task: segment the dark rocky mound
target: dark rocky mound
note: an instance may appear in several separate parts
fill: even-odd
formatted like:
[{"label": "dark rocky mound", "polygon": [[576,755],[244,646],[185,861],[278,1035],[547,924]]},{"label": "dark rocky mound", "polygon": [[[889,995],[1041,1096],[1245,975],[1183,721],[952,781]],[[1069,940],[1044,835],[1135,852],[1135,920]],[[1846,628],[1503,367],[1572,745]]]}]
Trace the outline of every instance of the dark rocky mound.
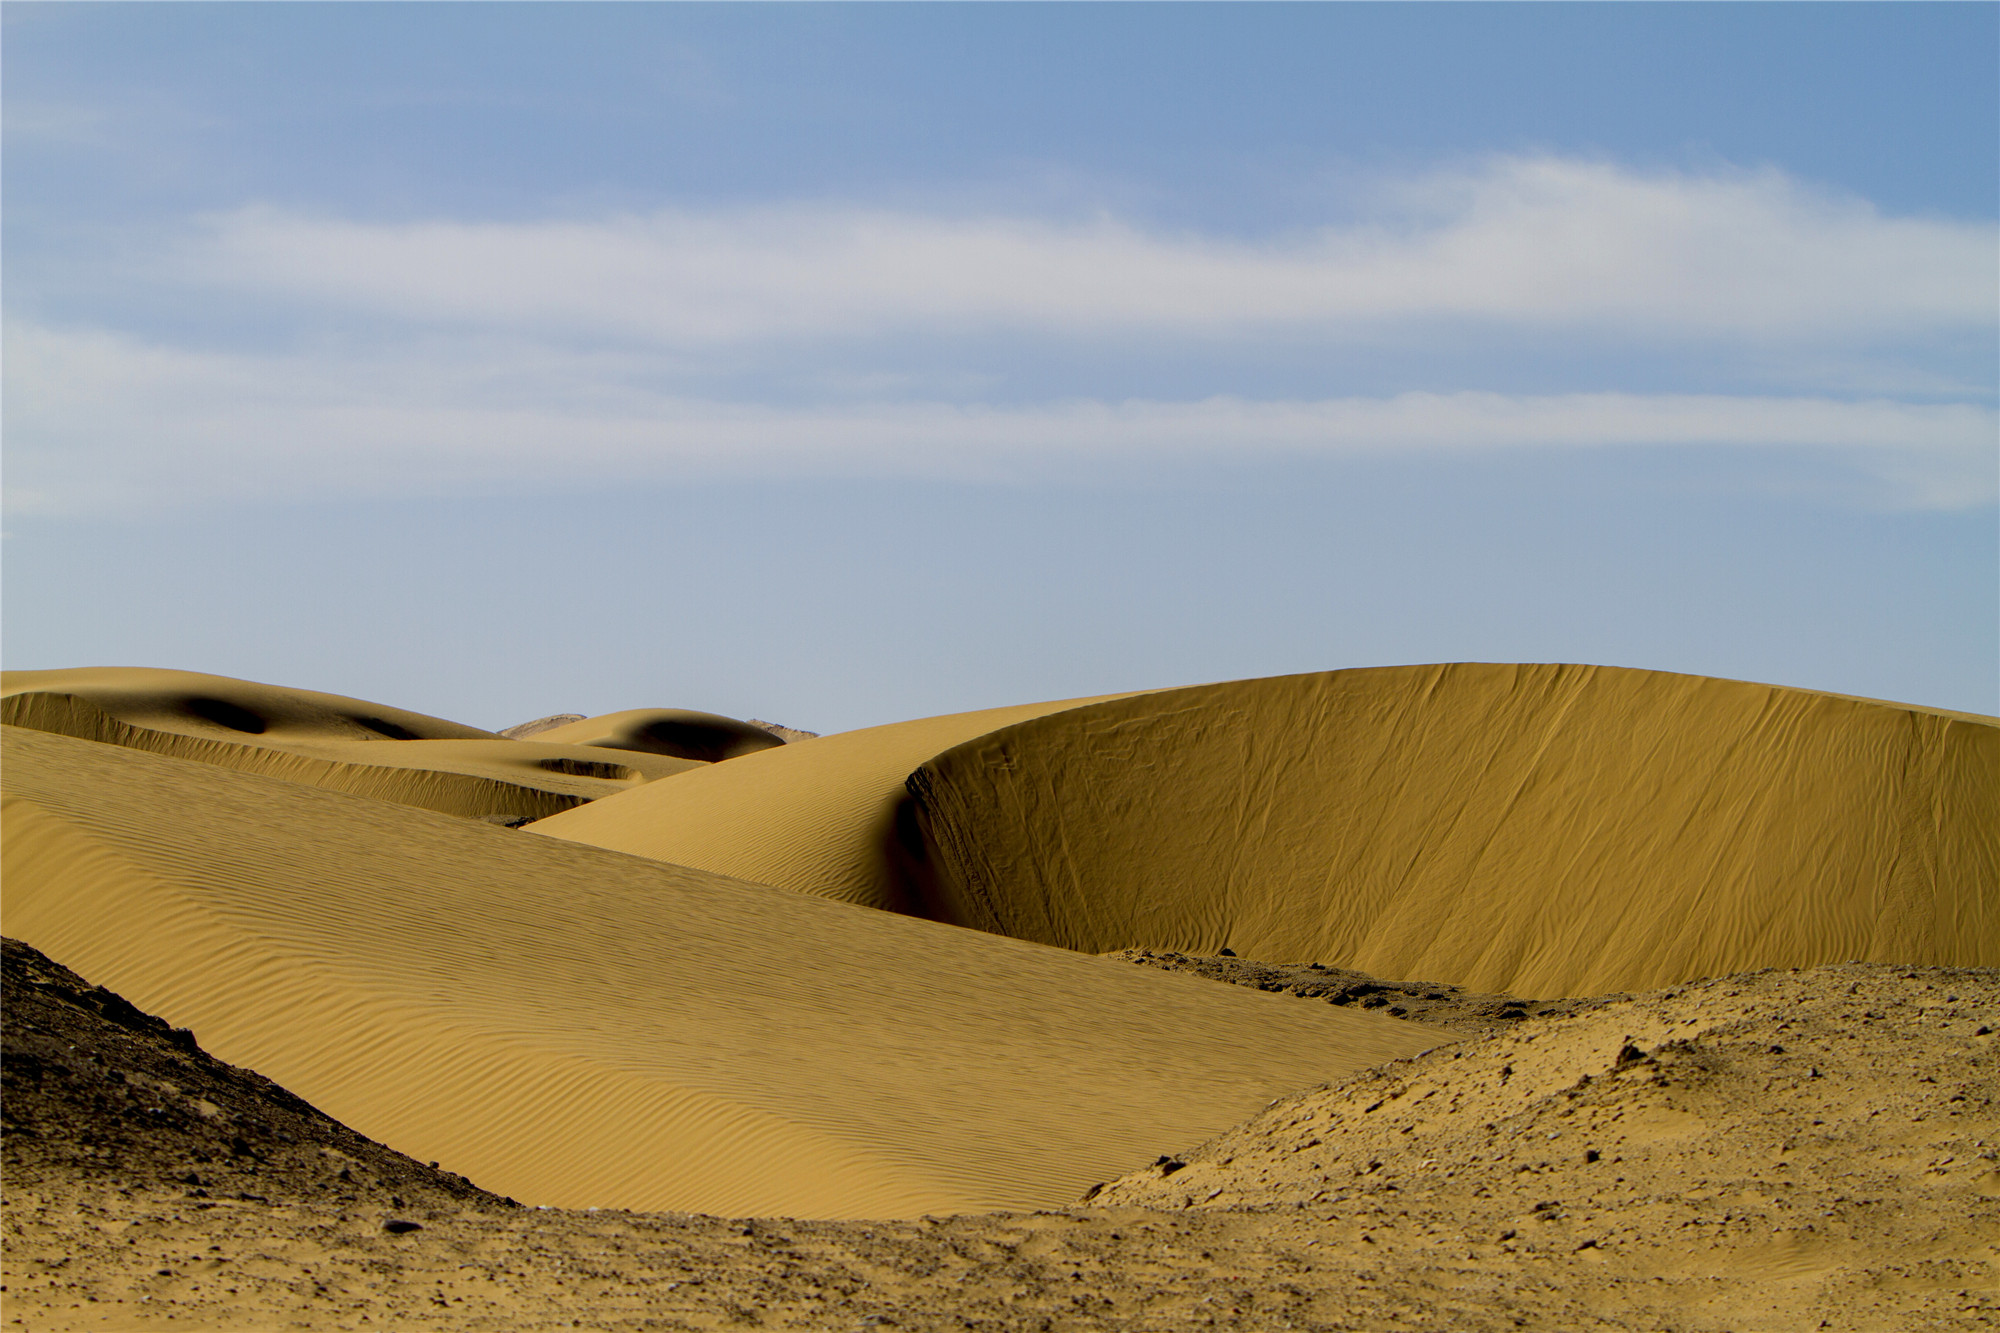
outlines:
[{"label": "dark rocky mound", "polygon": [[180,1188],[190,1198],[315,1200],[403,1208],[511,1207],[514,1202],[489,1194],[461,1176],[422,1164],[356,1133],[269,1080],[201,1052],[193,1034],[142,1012],[121,997],[88,982],[28,945],[7,938],[0,948],[0,1159],[10,1191],[61,1181],[97,1180],[140,1189]]}]

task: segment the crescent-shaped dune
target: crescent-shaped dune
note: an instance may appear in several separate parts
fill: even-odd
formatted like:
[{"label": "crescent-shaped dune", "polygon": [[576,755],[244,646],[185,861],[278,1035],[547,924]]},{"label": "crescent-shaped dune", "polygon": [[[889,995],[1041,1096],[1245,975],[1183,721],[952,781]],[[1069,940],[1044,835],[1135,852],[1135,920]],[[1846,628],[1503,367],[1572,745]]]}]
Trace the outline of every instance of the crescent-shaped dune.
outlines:
[{"label": "crescent-shaped dune", "polygon": [[6,929],[198,1038],[218,1058],[256,1069],[366,1135],[531,1203],[833,1218],[1055,1205],[1168,1149],[1212,1135],[1286,1091],[1424,1049],[1438,1038],[1407,1023],[1166,974],[204,763],[11,726],[4,731]]},{"label": "crescent-shaped dune", "polygon": [[921,842],[910,820],[906,781],[913,770],[938,753],[996,729],[1117,696],[1101,696],[952,714],[841,733],[769,748],[552,816],[530,825],[533,832],[868,906],[918,915],[931,914],[921,866],[908,859],[921,853]]},{"label": "crescent-shaped dune", "polygon": [[534,733],[534,738],[543,742],[604,748],[697,760],[712,763],[784,745],[783,739],[762,726],[716,714],[680,709],[634,709],[573,721]]},{"label": "crescent-shaped dune", "polygon": [[648,753],[610,753],[576,744],[510,740],[455,723],[357,700],[186,672],[124,668],[9,672],[0,683],[0,722],[204,762],[457,815],[535,819],[701,765],[699,761]]},{"label": "crescent-shaped dune", "polygon": [[1770,686],[1659,672],[1583,666],[1463,664],[1354,670],[1193,687],[1095,703],[996,728],[927,760],[910,780],[941,916],[982,929],[1092,953],[1136,946],[1335,964],[1388,978],[1420,977],[1519,995],[1581,995],[1664,986],[1749,969],[1854,960],[1937,965],[2000,965],[2000,720]]},{"label": "crescent-shaped dune", "polygon": [[57,669],[0,672],[0,694],[55,693],[86,699],[109,716],[135,727],[199,738],[276,745],[306,741],[359,741],[429,739],[494,739],[494,733],[439,718],[347,697],[180,670],[126,667]]}]

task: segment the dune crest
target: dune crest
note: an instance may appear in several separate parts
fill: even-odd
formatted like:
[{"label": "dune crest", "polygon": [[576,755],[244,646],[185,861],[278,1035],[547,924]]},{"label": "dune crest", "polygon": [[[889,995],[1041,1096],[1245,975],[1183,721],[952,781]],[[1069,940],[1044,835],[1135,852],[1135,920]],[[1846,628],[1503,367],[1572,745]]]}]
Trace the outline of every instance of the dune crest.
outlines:
[{"label": "dune crest", "polygon": [[1602,667],[1463,664],[1354,670],[1194,687],[1088,704],[988,731],[926,761],[909,782],[944,919],[1095,954],[1134,946],[1335,964],[1387,978],[1428,977],[1480,990],[1555,996],[1644,989],[1753,968],[1859,960],[1958,966],[2000,963],[2000,720],[1726,680]]}]

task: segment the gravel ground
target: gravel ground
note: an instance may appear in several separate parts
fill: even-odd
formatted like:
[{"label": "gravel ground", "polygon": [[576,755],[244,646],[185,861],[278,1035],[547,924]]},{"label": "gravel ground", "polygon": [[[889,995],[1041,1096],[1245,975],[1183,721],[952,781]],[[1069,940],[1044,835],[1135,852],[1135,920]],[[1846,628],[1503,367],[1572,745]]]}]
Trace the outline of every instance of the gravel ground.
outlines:
[{"label": "gravel ground", "polygon": [[1325,971],[1163,955],[1134,960],[1301,994],[1301,1002],[1384,1001],[1466,1035],[1425,1055],[1284,1100],[1236,1130],[1110,1182],[1084,1204],[1054,1212],[834,1223],[521,1208],[354,1135],[266,1080],[208,1059],[189,1039],[28,951],[6,948],[4,1319],[8,1329],[690,1329],[739,1327],[1039,1330],[1344,1329],[1918,1330],[1987,1327],[2000,1320],[1999,973],[1853,966],[1738,976],[1641,996],[1544,1005]]}]

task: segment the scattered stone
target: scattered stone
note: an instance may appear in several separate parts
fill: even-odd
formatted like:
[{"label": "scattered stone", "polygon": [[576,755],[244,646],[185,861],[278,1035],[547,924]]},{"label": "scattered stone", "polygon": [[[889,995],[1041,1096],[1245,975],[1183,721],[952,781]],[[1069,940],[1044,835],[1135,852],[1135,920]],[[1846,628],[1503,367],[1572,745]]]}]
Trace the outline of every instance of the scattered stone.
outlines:
[{"label": "scattered stone", "polygon": [[1316,962],[1301,964],[1273,964],[1240,959],[1228,948],[1215,955],[1193,955],[1133,947],[1106,956],[1168,971],[1190,972],[1208,979],[1345,1006],[1386,1011],[1392,1016],[1446,1028],[1459,1035],[1489,1035],[1531,1020],[1527,1005],[1537,1006],[1540,1016],[1557,1017],[1598,1007],[1621,996],[1542,1002],[1468,991],[1455,986],[1421,981],[1390,981]]},{"label": "scattered stone", "polygon": [[586,714],[558,713],[499,730],[494,734],[507,739],[526,739],[540,733],[586,719]]},{"label": "scattered stone", "polygon": [[821,733],[803,730],[754,718],[747,720],[750,725],[758,727],[776,736],[788,744],[819,737]]}]

